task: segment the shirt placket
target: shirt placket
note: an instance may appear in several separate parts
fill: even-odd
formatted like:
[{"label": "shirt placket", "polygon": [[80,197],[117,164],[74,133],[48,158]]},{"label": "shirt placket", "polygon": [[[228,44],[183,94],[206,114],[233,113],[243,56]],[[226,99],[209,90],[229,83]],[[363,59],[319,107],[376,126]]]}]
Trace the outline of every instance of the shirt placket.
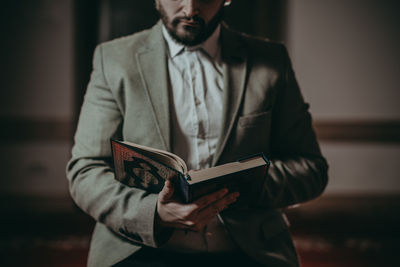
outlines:
[{"label": "shirt placket", "polygon": [[198,169],[203,169],[209,167],[208,161],[209,157],[209,146],[207,136],[208,138],[209,126],[208,113],[206,104],[205,100],[205,86],[203,76],[200,65],[198,55],[201,51],[196,51],[192,53],[193,67],[192,71],[193,83],[193,92],[195,108],[198,120],[196,142],[198,153],[199,159],[198,165]]}]

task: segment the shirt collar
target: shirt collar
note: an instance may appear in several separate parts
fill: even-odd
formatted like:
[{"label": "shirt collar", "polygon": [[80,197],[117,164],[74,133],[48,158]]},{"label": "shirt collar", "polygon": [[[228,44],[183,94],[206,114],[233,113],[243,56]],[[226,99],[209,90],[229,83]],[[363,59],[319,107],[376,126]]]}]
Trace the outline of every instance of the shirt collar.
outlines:
[{"label": "shirt collar", "polygon": [[217,55],[220,46],[219,42],[220,30],[221,26],[219,24],[217,27],[210,37],[207,40],[200,44],[195,46],[185,46],[181,44],[176,42],[170,35],[164,25],[162,26],[163,30],[163,34],[164,38],[165,39],[168,46],[170,56],[172,58],[179,54],[182,50],[192,51],[196,50],[200,48],[206,52],[211,58],[215,58]]}]

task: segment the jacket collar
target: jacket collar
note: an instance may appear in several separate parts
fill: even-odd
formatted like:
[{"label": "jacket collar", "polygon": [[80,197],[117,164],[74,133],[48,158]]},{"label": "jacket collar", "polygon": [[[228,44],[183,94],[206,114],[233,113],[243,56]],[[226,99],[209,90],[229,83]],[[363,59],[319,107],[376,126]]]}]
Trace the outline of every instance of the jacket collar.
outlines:
[{"label": "jacket collar", "polygon": [[244,94],[247,78],[247,56],[245,44],[241,35],[232,31],[224,24],[222,25],[221,34],[222,58],[224,73],[224,92],[223,115],[223,119],[221,132],[212,164],[214,166],[218,164],[228,143],[228,140],[231,134],[238,116],[239,111]]},{"label": "jacket collar", "polygon": [[156,126],[154,130],[158,132],[160,136],[162,145],[161,149],[170,151],[171,147],[170,128],[170,119],[169,96],[168,83],[167,60],[165,43],[162,36],[162,26],[160,20],[150,31],[148,38],[144,42],[142,49],[138,49],[136,56],[136,60],[143,87],[153,111],[151,115],[154,118]]}]

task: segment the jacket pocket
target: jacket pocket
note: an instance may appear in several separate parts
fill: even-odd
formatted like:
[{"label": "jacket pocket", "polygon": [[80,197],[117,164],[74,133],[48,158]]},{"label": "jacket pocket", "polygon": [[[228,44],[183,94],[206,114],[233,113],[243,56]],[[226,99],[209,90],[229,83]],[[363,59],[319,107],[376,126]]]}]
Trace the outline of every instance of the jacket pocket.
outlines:
[{"label": "jacket pocket", "polygon": [[240,127],[245,128],[249,127],[253,127],[264,123],[264,124],[269,122],[271,115],[271,111],[268,111],[264,112],[255,114],[247,115],[239,117],[238,123]]}]

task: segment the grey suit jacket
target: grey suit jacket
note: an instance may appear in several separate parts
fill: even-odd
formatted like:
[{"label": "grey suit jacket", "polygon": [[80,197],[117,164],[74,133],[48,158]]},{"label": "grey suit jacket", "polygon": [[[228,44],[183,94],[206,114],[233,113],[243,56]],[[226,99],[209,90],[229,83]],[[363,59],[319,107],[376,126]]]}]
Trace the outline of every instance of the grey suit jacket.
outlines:
[{"label": "grey suit jacket", "polygon": [[[123,185],[115,181],[111,162],[110,137],[127,140],[144,145],[166,150],[171,147],[167,60],[165,44],[161,32],[161,24],[157,23],[152,29],[102,44],[96,48],[91,79],[85,96],[75,137],[75,142],[67,169],[71,195],[78,206],[95,219],[97,223],[93,234],[89,256],[89,266],[109,266],[122,260],[144,246],[159,247],[165,242],[156,236],[154,223],[157,195]],[[271,167],[258,196],[258,202],[246,209],[223,211],[221,216],[233,239],[242,250],[252,257],[271,266],[294,266],[298,264],[296,254],[287,231],[287,225],[279,208],[308,200],[321,194],[327,184],[327,163],[321,155],[311,123],[311,118],[294,76],[286,49],[281,45],[236,33],[223,26],[221,33],[222,55],[225,76],[224,115],[222,130],[214,159],[213,165],[224,163],[258,152],[264,152],[271,160]]]}]

